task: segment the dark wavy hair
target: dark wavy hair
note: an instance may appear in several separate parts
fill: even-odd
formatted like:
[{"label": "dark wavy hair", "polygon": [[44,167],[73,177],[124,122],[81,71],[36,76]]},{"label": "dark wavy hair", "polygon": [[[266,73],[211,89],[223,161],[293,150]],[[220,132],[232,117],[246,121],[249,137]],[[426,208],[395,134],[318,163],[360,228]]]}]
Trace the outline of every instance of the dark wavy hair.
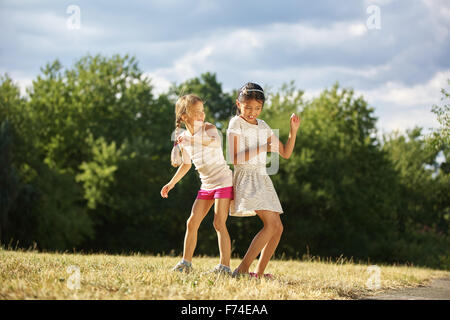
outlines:
[{"label": "dark wavy hair", "polygon": [[[239,90],[237,100],[240,102],[244,102],[250,100],[254,100],[252,99],[259,101],[264,105],[265,99],[265,95],[262,87],[255,83],[249,82],[242,86]],[[236,105],[236,115],[240,115],[240,110],[239,110]]]}]

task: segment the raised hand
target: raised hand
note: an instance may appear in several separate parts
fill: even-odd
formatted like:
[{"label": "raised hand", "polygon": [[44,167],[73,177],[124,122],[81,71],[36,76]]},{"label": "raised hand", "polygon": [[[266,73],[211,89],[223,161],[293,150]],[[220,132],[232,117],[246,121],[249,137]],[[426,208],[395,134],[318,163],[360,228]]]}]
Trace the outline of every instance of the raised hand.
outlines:
[{"label": "raised hand", "polygon": [[290,125],[291,131],[292,131],[296,132],[299,128],[300,124],[300,119],[297,115],[293,113],[290,118]]}]

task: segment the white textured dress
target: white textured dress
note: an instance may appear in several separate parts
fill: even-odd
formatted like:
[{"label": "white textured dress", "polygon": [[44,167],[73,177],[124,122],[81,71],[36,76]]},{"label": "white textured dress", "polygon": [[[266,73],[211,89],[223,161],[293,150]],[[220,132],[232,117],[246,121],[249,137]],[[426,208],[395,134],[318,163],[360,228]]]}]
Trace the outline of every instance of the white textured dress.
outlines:
[{"label": "white textured dress", "polygon": [[[243,217],[256,215],[255,210],[268,210],[280,213],[284,213],[272,182],[267,172],[266,168],[267,152],[262,152],[247,161],[239,161],[241,164],[234,165],[233,183],[234,191],[234,199],[230,205],[230,215]],[[227,134],[235,134],[239,136],[239,140],[238,153],[248,149],[257,148],[258,142],[260,146],[266,144],[267,140],[273,133],[270,127],[262,119],[257,119],[257,124],[250,124],[239,116],[235,116],[230,121]],[[230,148],[230,142],[227,147]]]}]

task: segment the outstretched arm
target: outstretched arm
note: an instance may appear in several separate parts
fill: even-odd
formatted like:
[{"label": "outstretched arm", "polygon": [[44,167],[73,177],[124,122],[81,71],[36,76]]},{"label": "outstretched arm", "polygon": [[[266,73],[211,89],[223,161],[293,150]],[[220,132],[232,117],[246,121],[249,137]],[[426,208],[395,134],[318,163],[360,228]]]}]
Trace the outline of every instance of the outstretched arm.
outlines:
[{"label": "outstretched arm", "polygon": [[161,190],[161,195],[163,198],[167,198],[168,196],[169,191],[174,188],[174,187],[186,174],[190,169],[192,165],[189,157],[186,152],[182,150],[182,154],[183,160],[182,164],[179,167],[175,174],[169,182],[169,183],[164,186]]}]

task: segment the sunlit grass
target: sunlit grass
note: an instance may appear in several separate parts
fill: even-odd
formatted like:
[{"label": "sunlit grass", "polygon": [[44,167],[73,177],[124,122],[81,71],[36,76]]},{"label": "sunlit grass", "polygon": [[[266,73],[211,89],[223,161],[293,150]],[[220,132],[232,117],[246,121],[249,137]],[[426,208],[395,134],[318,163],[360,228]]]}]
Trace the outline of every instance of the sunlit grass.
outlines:
[{"label": "sunlit grass", "polygon": [[[207,273],[218,263],[218,258],[204,257],[194,257],[194,271],[189,274],[171,273],[171,268],[179,261],[180,257],[136,255],[125,255],[50,253],[40,253],[33,251],[12,251],[0,249],[0,299],[192,299],[353,299],[390,289],[416,286],[426,283],[433,278],[448,277],[450,272],[406,266],[389,266],[379,265],[380,277],[380,288],[375,290],[369,288],[367,284],[371,274],[368,270],[368,265],[354,263],[345,259],[335,261],[312,259],[307,261],[289,260],[272,260],[266,270],[275,276],[275,280],[236,278]],[[74,265],[80,272],[79,289],[73,289],[76,282],[76,274],[67,268]],[[235,268],[239,263],[239,259],[232,259],[231,267]]]}]

